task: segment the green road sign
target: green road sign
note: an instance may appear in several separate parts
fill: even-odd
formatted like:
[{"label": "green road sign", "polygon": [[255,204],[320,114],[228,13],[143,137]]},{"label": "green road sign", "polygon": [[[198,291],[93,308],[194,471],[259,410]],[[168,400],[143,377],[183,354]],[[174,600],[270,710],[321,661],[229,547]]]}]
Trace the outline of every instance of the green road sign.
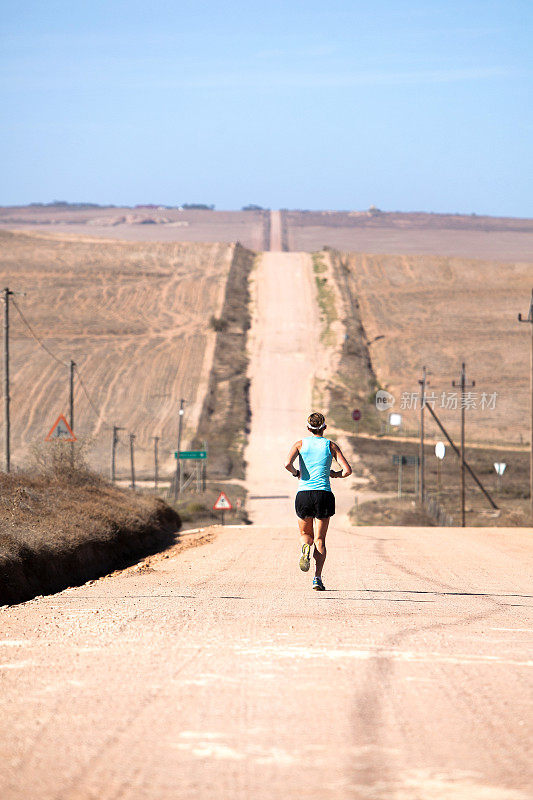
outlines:
[{"label": "green road sign", "polygon": [[[180,460],[207,460],[207,451],[203,450],[191,450],[189,451],[180,451],[179,456]],[[177,460],[178,456],[178,453],[179,452],[175,451],[174,456]]]}]

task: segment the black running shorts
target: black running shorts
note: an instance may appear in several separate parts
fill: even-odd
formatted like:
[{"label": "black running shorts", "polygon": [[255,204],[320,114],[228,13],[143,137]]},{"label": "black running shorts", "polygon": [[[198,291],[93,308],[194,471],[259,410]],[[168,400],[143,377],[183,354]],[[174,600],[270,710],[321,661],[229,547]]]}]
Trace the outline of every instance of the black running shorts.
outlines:
[{"label": "black running shorts", "polygon": [[329,518],[335,514],[335,499],[334,495],[331,491],[319,490],[302,490],[297,492],[295,499],[295,508],[297,516],[302,519],[311,517],[319,519]]}]

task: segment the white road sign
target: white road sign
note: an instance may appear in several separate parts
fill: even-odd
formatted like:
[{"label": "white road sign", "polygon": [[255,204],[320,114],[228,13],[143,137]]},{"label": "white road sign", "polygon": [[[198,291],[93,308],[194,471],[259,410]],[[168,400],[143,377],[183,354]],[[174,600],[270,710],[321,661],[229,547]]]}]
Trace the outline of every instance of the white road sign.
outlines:
[{"label": "white road sign", "polygon": [[445,450],[446,450],[445,446],[443,442],[440,441],[436,443],[435,448],[435,454],[437,458],[441,460],[444,459],[445,455]]}]

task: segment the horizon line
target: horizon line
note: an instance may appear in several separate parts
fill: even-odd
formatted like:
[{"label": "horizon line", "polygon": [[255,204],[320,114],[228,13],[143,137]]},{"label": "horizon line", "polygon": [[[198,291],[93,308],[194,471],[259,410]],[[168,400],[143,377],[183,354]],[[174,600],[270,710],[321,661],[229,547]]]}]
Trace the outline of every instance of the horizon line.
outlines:
[{"label": "horizon line", "polygon": [[396,209],[384,209],[372,205],[366,208],[313,208],[289,207],[272,208],[253,203],[247,204],[238,208],[217,208],[215,204],[199,203],[186,203],[173,205],[166,203],[153,203],[149,202],[132,204],[102,203],[91,201],[75,201],[55,200],[53,201],[33,201],[25,203],[5,204],[0,202],[0,209],[49,208],[78,208],[86,207],[98,209],[114,208],[119,209],[138,209],[147,208],[153,210],[199,210],[234,213],[249,211],[263,211],[267,212],[276,211],[307,213],[366,213],[373,212],[377,214],[421,214],[437,216],[486,217],[498,219],[511,219],[532,220],[533,216],[523,216],[461,211],[432,211],[417,209],[404,210]]}]

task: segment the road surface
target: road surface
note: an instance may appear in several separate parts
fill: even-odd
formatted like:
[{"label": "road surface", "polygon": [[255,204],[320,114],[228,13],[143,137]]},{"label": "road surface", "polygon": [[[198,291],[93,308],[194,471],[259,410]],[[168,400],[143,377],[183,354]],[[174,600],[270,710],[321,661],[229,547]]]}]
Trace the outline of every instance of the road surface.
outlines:
[{"label": "road surface", "polygon": [[270,212],[270,251],[282,251],[282,229],[281,212],[278,210],[274,210]]},{"label": "road surface", "polygon": [[531,797],[532,684],[530,531],[374,528],[331,531],[324,595],[311,592],[309,575],[301,574],[291,527],[226,528],[210,544],[153,561],[148,571],[132,571],[2,611],[1,661],[2,721],[0,794],[3,799],[138,800],[309,798],[393,800],[524,800]]},{"label": "road surface", "polygon": [[294,495],[298,482],[283,469],[283,463],[293,443],[306,434],[305,421],[311,410],[314,370],[318,358],[320,326],[311,257],[305,253],[267,252],[263,254],[253,279],[252,288],[254,315],[250,336],[250,361],[252,424],[246,455],[247,464],[248,510],[250,518],[257,524],[291,524],[294,518]]},{"label": "road surface", "polygon": [[[250,342],[254,356],[252,403],[253,420],[248,455],[253,526],[213,529],[204,545],[155,557],[143,565],[58,594],[1,610],[0,670],[2,714],[0,793],[2,800],[243,800],[360,800],[525,800],[532,797],[532,530],[496,529],[351,528],[344,512],[335,517],[328,538],[329,553],[324,573],[327,592],[313,593],[310,574],[301,574],[292,508],[295,481],[279,468],[289,442],[298,438],[309,407],[317,324],[309,257],[296,253],[268,253],[256,273],[254,291],[258,308]],[[342,513],[350,499],[350,481],[335,484]]]}]

